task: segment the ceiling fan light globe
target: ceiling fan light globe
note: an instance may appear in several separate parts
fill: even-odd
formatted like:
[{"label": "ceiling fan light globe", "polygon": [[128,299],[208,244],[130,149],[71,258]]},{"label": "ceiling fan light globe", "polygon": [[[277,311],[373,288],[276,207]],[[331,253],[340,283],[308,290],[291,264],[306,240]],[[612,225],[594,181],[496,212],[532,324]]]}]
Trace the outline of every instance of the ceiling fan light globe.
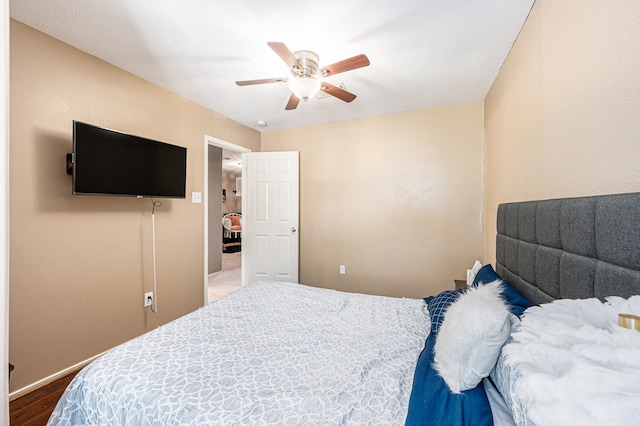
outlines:
[{"label": "ceiling fan light globe", "polygon": [[294,94],[297,97],[305,101],[314,96],[320,89],[321,83],[318,79],[310,77],[293,77],[295,78],[290,78],[288,82],[289,88]]}]

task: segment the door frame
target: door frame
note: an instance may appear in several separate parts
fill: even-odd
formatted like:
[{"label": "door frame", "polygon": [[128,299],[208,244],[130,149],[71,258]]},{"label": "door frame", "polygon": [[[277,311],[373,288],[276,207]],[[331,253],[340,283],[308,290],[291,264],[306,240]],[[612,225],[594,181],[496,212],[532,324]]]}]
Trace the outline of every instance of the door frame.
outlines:
[{"label": "door frame", "polygon": [[[209,234],[208,213],[209,209],[208,184],[209,171],[208,162],[208,152],[209,146],[213,146],[226,149],[237,151],[244,153],[251,152],[251,149],[222,140],[205,134],[204,139],[204,184],[203,188],[204,212],[204,268],[203,272],[204,292],[204,305],[208,305],[208,256],[209,252],[208,241]],[[244,272],[242,272],[241,285],[244,285]],[[241,259],[241,270],[244,271],[244,261]]]}]

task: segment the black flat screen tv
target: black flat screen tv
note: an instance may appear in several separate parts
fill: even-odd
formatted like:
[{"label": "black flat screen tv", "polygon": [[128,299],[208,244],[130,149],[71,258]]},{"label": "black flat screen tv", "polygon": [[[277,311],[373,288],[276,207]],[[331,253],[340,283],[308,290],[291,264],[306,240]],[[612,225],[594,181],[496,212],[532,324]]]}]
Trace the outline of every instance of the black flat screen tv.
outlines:
[{"label": "black flat screen tv", "polygon": [[71,157],[73,181],[72,186],[73,194],[171,198],[185,198],[186,184],[187,148],[99,127],[78,121],[73,121],[73,153]]}]

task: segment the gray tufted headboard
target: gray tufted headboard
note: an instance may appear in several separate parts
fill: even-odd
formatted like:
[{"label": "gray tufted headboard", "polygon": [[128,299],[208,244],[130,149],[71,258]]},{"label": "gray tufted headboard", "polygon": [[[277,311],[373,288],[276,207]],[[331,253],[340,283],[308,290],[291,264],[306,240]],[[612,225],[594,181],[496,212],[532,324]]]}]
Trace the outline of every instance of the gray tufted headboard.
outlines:
[{"label": "gray tufted headboard", "polygon": [[602,298],[612,295],[627,297],[640,294],[640,193],[621,194],[499,204],[497,217],[496,272],[534,303],[539,304],[562,298]]}]

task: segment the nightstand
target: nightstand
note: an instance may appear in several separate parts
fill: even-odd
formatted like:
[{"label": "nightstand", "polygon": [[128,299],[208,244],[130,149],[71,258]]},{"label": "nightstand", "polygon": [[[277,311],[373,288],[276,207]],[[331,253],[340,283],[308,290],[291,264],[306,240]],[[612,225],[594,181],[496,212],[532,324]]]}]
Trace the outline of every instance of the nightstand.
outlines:
[{"label": "nightstand", "polygon": [[456,290],[462,289],[466,289],[467,288],[466,281],[467,280],[454,280]]}]

